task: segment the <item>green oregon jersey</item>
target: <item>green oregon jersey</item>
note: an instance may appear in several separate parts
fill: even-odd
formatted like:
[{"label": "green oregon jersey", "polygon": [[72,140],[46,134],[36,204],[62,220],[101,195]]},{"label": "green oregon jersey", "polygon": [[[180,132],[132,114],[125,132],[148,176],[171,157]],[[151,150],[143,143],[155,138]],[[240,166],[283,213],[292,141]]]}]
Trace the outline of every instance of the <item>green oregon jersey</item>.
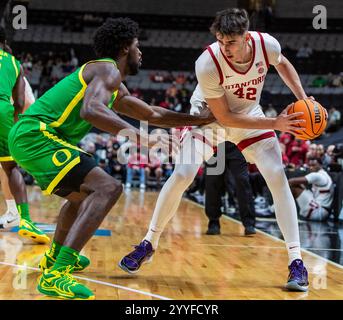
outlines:
[{"label": "green oregon jersey", "polygon": [[[55,129],[59,136],[72,144],[77,144],[88,132],[92,126],[90,123],[81,118],[80,114],[80,110],[83,104],[83,100],[87,85],[83,78],[82,73],[87,64],[99,61],[107,61],[116,64],[113,59],[100,59],[87,62],[74,72],[60,81],[53,87],[45,93],[30,106],[20,118],[33,117],[44,123],[48,126]],[[114,101],[117,95],[118,91],[113,93],[109,106],[111,108]]]},{"label": "green oregon jersey", "polygon": [[7,52],[0,49],[0,80],[1,78],[0,85],[0,98],[9,102],[12,95],[12,91],[16,83],[18,76],[20,72],[20,61],[16,60],[14,56]]}]

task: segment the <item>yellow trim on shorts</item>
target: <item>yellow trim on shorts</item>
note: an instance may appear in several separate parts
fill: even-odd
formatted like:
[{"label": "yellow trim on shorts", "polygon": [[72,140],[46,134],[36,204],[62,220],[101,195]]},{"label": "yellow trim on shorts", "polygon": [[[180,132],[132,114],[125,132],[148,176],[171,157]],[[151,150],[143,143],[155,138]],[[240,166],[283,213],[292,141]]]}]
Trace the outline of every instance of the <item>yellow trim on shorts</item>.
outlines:
[{"label": "yellow trim on shorts", "polygon": [[4,157],[0,157],[0,162],[3,162],[14,161],[13,157],[11,156],[6,156]]},{"label": "yellow trim on shorts", "polygon": [[80,163],[80,158],[78,155],[78,157],[74,159],[59,172],[56,177],[52,180],[47,189],[42,191],[42,192],[44,195],[48,195],[52,193],[54,189],[57,185],[65,176],[68,172],[78,164]]},{"label": "yellow trim on shorts", "polygon": [[19,73],[18,68],[15,61],[15,58],[16,57],[12,56],[12,63],[13,63],[16,74],[16,79],[18,77]]},{"label": "yellow trim on shorts", "polygon": [[[78,157],[69,162],[56,176],[51,182],[46,190],[41,191],[45,195],[47,195],[51,194],[54,189],[57,185],[65,176],[69,171],[79,163],[80,163],[80,156],[78,156]],[[57,142],[62,145],[67,147],[87,154],[85,151],[63,140],[45,130],[47,126],[44,122],[40,122],[40,130],[47,138]]]},{"label": "yellow trim on shorts", "polygon": [[85,151],[80,148],[69,143],[46,131],[46,124],[42,122],[40,122],[40,130],[43,134],[45,136],[50,139],[59,143],[62,145],[67,147],[81,152],[86,153]]}]

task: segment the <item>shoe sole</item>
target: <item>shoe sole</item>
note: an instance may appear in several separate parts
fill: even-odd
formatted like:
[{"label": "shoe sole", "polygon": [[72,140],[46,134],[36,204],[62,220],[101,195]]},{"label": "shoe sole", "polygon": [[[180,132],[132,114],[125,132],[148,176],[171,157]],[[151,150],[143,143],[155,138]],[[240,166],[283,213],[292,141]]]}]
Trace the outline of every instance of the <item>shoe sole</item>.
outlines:
[{"label": "shoe sole", "polygon": [[129,269],[122,263],[123,259],[118,263],[118,266],[124,271],[130,274],[134,274],[139,272],[141,267],[145,264],[151,263],[153,259],[151,256],[150,258],[146,260],[139,266],[137,270],[131,270]]},{"label": "shoe sole", "polygon": [[27,230],[21,229],[18,231],[18,235],[24,238],[25,238],[29,239],[39,244],[47,244],[50,242],[50,238],[45,235],[38,235],[35,233]]},{"label": "shoe sole", "polygon": [[292,281],[288,282],[285,286],[285,288],[291,291],[299,291],[304,292],[308,291],[308,286],[301,286],[295,281]]},{"label": "shoe sole", "polygon": [[93,300],[95,299],[95,295],[90,296],[87,298],[73,298],[64,296],[59,294],[55,292],[51,292],[43,289],[38,286],[37,285],[37,290],[41,293],[47,296],[56,298],[66,300]]}]

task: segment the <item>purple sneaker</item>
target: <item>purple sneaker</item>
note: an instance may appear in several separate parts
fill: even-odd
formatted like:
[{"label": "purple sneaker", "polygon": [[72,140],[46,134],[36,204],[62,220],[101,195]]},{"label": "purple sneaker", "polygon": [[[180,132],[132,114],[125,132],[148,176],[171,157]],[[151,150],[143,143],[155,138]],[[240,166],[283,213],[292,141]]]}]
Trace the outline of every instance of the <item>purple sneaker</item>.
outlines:
[{"label": "purple sneaker", "polygon": [[309,283],[308,280],[308,273],[304,265],[302,260],[298,259],[295,259],[288,268],[290,273],[289,274],[288,281],[286,285],[286,288],[291,291],[302,291],[304,292],[308,290]]},{"label": "purple sneaker", "polygon": [[135,247],[135,250],[129,253],[129,254],[122,258],[118,265],[121,269],[127,272],[132,274],[138,272],[142,264],[148,263],[152,261],[152,255],[154,254],[155,250],[153,250],[152,245],[149,241],[145,240]]}]

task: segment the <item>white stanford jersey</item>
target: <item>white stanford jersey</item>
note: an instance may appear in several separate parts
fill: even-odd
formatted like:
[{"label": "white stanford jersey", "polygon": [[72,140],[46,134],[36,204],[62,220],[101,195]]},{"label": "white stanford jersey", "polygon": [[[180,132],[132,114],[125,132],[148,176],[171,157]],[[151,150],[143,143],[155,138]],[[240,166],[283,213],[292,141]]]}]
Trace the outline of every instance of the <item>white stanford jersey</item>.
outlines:
[{"label": "white stanford jersey", "polygon": [[317,172],[313,172],[305,176],[305,177],[309,184],[312,184],[312,191],[314,199],[317,203],[326,208],[330,208],[332,204],[333,198],[334,189],[332,180],[328,173],[322,169]]},{"label": "white stanford jersey", "polygon": [[259,105],[261,93],[263,88],[264,82],[270,63],[275,64],[279,64],[281,57],[281,49],[279,44],[276,39],[265,33],[253,32],[249,32],[250,36],[249,42],[252,48],[252,61],[247,65],[248,69],[244,72],[237,69],[237,64],[233,65],[221,50],[218,42],[211,44],[196,61],[196,73],[201,90],[205,98],[218,98],[225,94],[228,99],[228,103],[231,111],[238,113],[248,113],[252,115],[260,116],[264,115]]}]

